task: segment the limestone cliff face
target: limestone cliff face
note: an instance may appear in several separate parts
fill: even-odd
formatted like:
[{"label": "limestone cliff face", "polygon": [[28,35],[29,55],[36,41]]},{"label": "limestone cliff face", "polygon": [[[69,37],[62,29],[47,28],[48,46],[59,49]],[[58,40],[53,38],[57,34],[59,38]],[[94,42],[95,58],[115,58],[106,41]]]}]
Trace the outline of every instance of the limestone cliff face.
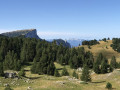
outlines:
[{"label": "limestone cliff face", "polygon": [[25,33],[25,37],[33,38],[40,39],[37,34],[37,30],[35,29],[31,31],[26,34]]},{"label": "limestone cliff face", "polygon": [[58,45],[62,44],[63,46],[71,48],[71,46],[68,42],[61,39],[53,39],[55,40],[57,45]]},{"label": "limestone cliff face", "polygon": [[25,30],[19,30],[10,32],[2,33],[2,35],[10,37],[16,37],[23,36],[27,38],[33,38],[40,39],[38,35],[37,34],[37,30],[35,29],[27,29]]}]

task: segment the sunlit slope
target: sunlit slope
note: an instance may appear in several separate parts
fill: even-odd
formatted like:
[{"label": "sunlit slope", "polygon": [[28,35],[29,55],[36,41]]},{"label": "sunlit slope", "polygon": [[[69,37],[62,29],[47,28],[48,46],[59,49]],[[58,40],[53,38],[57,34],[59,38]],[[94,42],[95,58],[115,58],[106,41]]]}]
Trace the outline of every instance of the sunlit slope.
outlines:
[{"label": "sunlit slope", "polygon": [[108,40],[107,42],[102,41],[98,42],[101,43],[96,45],[91,46],[91,49],[89,49],[87,45],[83,45],[79,47],[84,47],[86,51],[91,51],[96,59],[96,57],[97,57],[99,53],[101,53],[109,59],[111,59],[111,58],[113,55],[118,59],[116,60],[120,61],[119,59],[120,57],[120,53],[117,52],[112,49],[113,48],[109,46],[112,44],[112,40]]},{"label": "sunlit slope", "polygon": [[[10,84],[11,88],[13,88],[15,90],[28,90],[27,88],[30,87],[33,89],[28,89],[31,90],[88,90],[86,89],[93,90],[108,90],[104,87],[106,87],[107,82],[110,82],[115,90],[120,90],[120,70],[114,70],[113,72],[105,74],[95,74],[92,70],[91,73],[92,82],[87,84],[82,83],[82,81],[77,79],[73,79],[73,77],[71,75],[73,71],[73,69],[69,68],[71,67],[67,65],[65,66],[68,71],[70,75],[70,76],[57,77],[45,75],[31,74],[30,69],[31,66],[27,66],[24,68],[26,73],[26,77],[23,79],[18,79],[17,81],[13,79],[5,79],[1,77],[0,76],[0,80],[3,84],[4,82],[3,86],[1,83],[0,86],[0,90],[4,90],[4,84],[6,83],[6,82]],[[55,63],[56,68],[58,69],[59,73],[61,73],[63,67],[64,69],[64,66],[59,65],[61,64]],[[82,72],[80,70],[78,73],[79,77],[80,77]],[[15,84],[11,84],[14,80]],[[26,81],[25,80],[30,82],[23,82]]]}]

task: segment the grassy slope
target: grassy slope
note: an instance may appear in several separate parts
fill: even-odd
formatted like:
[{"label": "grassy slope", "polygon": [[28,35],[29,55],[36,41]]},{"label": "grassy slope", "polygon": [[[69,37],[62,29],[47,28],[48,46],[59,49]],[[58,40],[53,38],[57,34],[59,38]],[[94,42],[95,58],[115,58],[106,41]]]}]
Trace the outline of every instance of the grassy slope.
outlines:
[{"label": "grassy slope", "polygon": [[[107,74],[102,75],[104,74],[102,74],[98,75],[92,72],[91,71],[92,83],[84,84],[80,84],[80,80],[68,80],[72,78],[71,76],[73,71],[69,66],[65,66],[69,72],[70,74],[70,76],[68,77],[64,76],[66,77],[56,77],[52,76],[44,75],[31,74],[29,70],[30,70],[30,66],[28,66],[25,68],[26,72],[26,77],[27,77],[26,79],[30,78],[30,82],[33,82],[31,83],[27,83],[21,80],[18,80],[17,83],[19,83],[19,86],[13,85],[10,86],[13,88],[15,89],[13,90],[25,90],[30,86],[35,90],[88,90],[86,89],[93,90],[108,90],[106,89],[105,88],[107,82],[111,82],[113,86],[113,88],[116,88],[116,90],[120,90],[120,85],[119,87],[120,81],[120,71],[116,70],[114,72]],[[5,83],[8,83],[9,80],[9,83],[11,83],[13,79],[4,79],[0,78],[0,82],[1,81]],[[64,67],[56,63],[55,64],[57,68],[57,70],[58,68],[60,73],[62,71],[60,70]],[[4,90],[4,89],[3,85],[0,85],[0,90]],[[66,84],[61,84],[61,82],[63,82]],[[79,73],[81,73],[80,71]]]},{"label": "grassy slope", "polygon": [[[96,59],[96,57],[97,57],[99,53],[104,53],[102,54],[108,58],[108,59],[112,59],[110,58],[114,55],[115,57],[116,55],[117,61],[120,61],[119,57],[120,59],[120,53],[117,52],[112,49],[113,48],[109,46],[112,44],[112,40],[108,40],[108,42],[100,41],[100,44],[95,45],[91,46],[91,50],[90,48],[89,50],[87,45],[83,45],[79,47],[84,47],[86,51],[91,51]],[[107,49],[106,47],[107,45]]]}]

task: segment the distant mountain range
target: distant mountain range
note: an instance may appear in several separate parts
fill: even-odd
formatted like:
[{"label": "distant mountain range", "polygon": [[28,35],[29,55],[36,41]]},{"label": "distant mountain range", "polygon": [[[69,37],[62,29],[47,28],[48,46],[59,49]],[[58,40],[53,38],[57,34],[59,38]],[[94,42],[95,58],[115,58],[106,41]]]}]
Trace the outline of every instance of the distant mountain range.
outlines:
[{"label": "distant mountain range", "polygon": [[[24,30],[18,30],[4,33],[0,34],[0,37],[19,37],[28,38],[32,38],[41,39],[42,40],[37,34],[37,30],[35,29],[26,29]],[[55,40],[57,45],[60,45],[61,44],[66,47],[71,47],[71,45],[67,42],[61,39],[53,39]],[[54,40],[49,41],[49,40],[47,41],[51,42]]]},{"label": "distant mountain range", "polygon": [[59,45],[61,44],[65,46],[65,47],[69,47],[70,48],[71,47],[70,43],[67,42],[67,41],[60,39],[50,39],[45,41],[51,42],[56,41],[56,44]]},{"label": "distant mountain range", "polygon": [[71,47],[76,47],[83,44],[81,43],[86,40],[82,39],[70,39],[66,41],[69,43],[70,43]]},{"label": "distant mountain range", "polygon": [[[71,47],[76,47],[83,44],[81,43],[86,40],[82,39],[67,39],[69,40],[65,40],[65,42],[69,43]],[[52,42],[53,40],[54,39],[49,39],[46,41]]]}]

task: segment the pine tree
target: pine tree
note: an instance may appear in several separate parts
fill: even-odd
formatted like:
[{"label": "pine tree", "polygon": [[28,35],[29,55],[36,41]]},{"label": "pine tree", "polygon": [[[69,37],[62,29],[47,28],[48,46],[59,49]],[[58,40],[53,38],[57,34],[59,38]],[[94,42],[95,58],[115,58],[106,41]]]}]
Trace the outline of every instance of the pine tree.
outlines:
[{"label": "pine tree", "polygon": [[113,72],[113,68],[110,64],[109,67],[109,72]]},{"label": "pine tree", "polygon": [[72,58],[71,56],[69,62],[70,68],[74,68],[73,61],[72,62]]},{"label": "pine tree", "polygon": [[78,79],[79,78],[78,75],[75,71],[74,69],[72,76]]},{"label": "pine tree", "polygon": [[[43,67],[42,69],[43,65],[42,67],[40,60],[36,65],[34,64],[35,71],[32,72],[34,73],[38,73],[40,75],[44,74],[43,71]],[[33,68],[33,70],[34,70],[34,69]]]},{"label": "pine tree", "polygon": [[14,69],[14,55],[15,55],[14,51],[10,51],[6,53],[8,54],[5,56],[4,67],[4,69],[10,69],[10,70]]},{"label": "pine tree", "polygon": [[56,77],[60,77],[60,74],[57,69],[55,69],[54,76]]},{"label": "pine tree", "polygon": [[108,72],[108,65],[105,61],[104,59],[101,64],[101,73],[105,74],[106,73]]},{"label": "pine tree", "polygon": [[18,73],[19,77],[24,77],[25,75],[25,70],[24,69],[20,69],[22,70]]},{"label": "pine tree", "polygon": [[50,65],[48,65],[47,72],[48,75],[54,75],[55,67],[54,63],[51,61]]},{"label": "pine tree", "polygon": [[95,61],[93,68],[94,72],[98,74],[100,73],[100,67],[98,63],[96,62]]},{"label": "pine tree", "polygon": [[60,57],[59,61],[60,59],[59,63],[62,65],[64,65],[64,58],[62,54],[61,53]]},{"label": "pine tree", "polygon": [[49,74],[54,75],[55,70],[56,68],[53,61],[51,61],[50,65],[51,69],[51,73]]},{"label": "pine tree", "polygon": [[4,76],[3,65],[1,61],[0,64],[0,76]]},{"label": "pine tree", "polygon": [[90,68],[93,68],[94,59],[92,54],[89,50],[87,53],[86,51],[85,59],[84,63],[88,65],[87,66]]},{"label": "pine tree", "polygon": [[66,68],[64,67],[62,72],[62,76],[68,76],[69,74]]},{"label": "pine tree", "polygon": [[21,62],[22,63],[24,64],[26,61],[26,48],[27,48],[26,44],[24,44],[21,50],[20,56]]},{"label": "pine tree", "polygon": [[35,59],[31,68],[31,73],[36,74],[37,72],[36,71],[37,63]]},{"label": "pine tree", "polygon": [[103,59],[104,58],[102,53],[99,53],[98,58],[97,56],[96,62],[100,65]]},{"label": "pine tree", "polygon": [[88,66],[86,65],[84,65],[84,67],[82,71],[82,73],[81,80],[86,82],[90,82],[91,80],[91,78]]},{"label": "pine tree", "polygon": [[36,53],[36,49],[35,51],[36,46],[35,42],[33,40],[30,42],[28,42],[27,48],[27,52],[28,58],[27,56],[28,60],[26,61],[33,61],[34,58]]},{"label": "pine tree", "polygon": [[113,68],[117,68],[117,64],[115,56],[113,56],[111,60],[110,64]]},{"label": "pine tree", "polygon": [[48,59],[48,55],[44,53],[46,53],[46,51],[44,51],[42,56],[40,60],[40,66],[39,64],[40,69],[43,74],[47,74],[47,69],[49,64]]}]

